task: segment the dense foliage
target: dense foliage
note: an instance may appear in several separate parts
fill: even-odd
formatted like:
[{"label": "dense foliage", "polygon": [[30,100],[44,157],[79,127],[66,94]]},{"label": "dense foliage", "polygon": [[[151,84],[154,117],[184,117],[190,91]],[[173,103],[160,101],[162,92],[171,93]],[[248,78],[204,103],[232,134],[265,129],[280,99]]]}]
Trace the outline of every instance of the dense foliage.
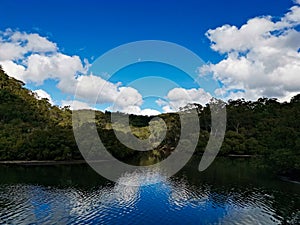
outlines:
[{"label": "dense foliage", "polygon": [[71,111],[67,108],[59,108],[50,104],[46,99],[38,100],[34,93],[24,88],[23,83],[8,76],[0,69],[0,160],[27,159],[54,159],[58,160],[65,159],[70,159],[80,157],[80,154],[76,151],[76,147],[74,139],[70,120],[71,116]]},{"label": "dense foliage", "polygon": [[[0,160],[58,160],[81,159],[74,137],[72,129],[72,112],[68,107],[60,108],[52,105],[45,99],[38,100],[33,92],[25,88],[22,82],[8,76],[0,68]],[[300,94],[291,99],[290,103],[280,103],[275,99],[261,98],[254,102],[242,99],[229,101],[226,105],[227,109],[227,129],[224,142],[219,155],[256,155],[263,156],[267,163],[282,171],[300,170]],[[121,159],[147,156],[159,161],[168,156],[176,146],[180,135],[180,121],[177,113],[159,115],[166,123],[168,130],[166,137],[160,145],[152,151],[142,153],[131,150],[118,141],[111,125],[111,113],[96,111],[96,122],[99,135],[107,148],[114,156]],[[196,154],[202,154],[205,148],[210,134],[210,110],[209,105],[190,104],[180,110],[187,114],[189,110],[194,109],[198,110],[201,129]],[[153,117],[130,115],[131,130],[134,135],[142,139],[148,138],[150,134],[148,125]],[[127,133],[121,125],[116,128],[118,132]],[[191,138],[199,138],[192,136],[196,134],[191,134]]]}]

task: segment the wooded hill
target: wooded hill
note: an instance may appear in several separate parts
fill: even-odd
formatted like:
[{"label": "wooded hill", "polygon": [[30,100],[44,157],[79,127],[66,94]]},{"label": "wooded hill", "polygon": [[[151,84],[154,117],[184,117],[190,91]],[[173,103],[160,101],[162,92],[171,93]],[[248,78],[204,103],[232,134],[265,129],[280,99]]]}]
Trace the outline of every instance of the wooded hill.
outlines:
[{"label": "wooded hill", "polygon": [[[0,160],[62,160],[81,159],[82,157],[78,149],[73,135],[72,124],[72,111],[67,107],[63,108],[51,105],[47,99],[38,100],[34,93],[24,87],[24,83],[6,75],[0,67]],[[276,99],[261,98],[256,101],[230,100],[226,103],[227,113],[227,126],[225,138],[219,155],[242,154],[262,156],[266,163],[281,171],[300,171],[300,94],[293,97],[290,102],[279,103]],[[178,114],[174,113],[162,114],[158,116],[166,122],[168,130],[166,137],[160,145],[155,150],[144,153],[131,150],[118,141],[111,126],[111,113],[96,111],[96,121],[98,132],[104,144],[113,155],[119,159],[138,158],[143,154],[161,160],[168,156],[176,146],[180,133],[180,122]],[[190,108],[196,108],[199,113],[199,117],[201,130],[198,145],[195,154],[202,154],[208,141],[210,130],[210,112],[209,105],[190,104],[180,110],[187,113]],[[134,135],[142,139],[148,137],[150,133],[148,126],[153,117],[130,115],[130,124]],[[124,132],[121,126],[117,128],[118,132]]]}]

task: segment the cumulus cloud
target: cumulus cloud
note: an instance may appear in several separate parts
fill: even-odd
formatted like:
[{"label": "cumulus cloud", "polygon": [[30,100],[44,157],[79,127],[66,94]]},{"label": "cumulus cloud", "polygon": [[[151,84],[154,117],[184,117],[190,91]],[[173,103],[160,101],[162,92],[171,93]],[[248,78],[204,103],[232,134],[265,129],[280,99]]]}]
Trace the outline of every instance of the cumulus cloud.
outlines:
[{"label": "cumulus cloud", "polygon": [[295,29],[300,23],[300,6],[294,6],[283,16],[277,21],[270,16],[257,17],[250,19],[247,23],[240,27],[228,25],[224,25],[215,29],[208,30],[206,34],[211,42],[211,48],[216,51],[225,55],[225,58],[218,63],[205,65],[200,68],[200,75],[212,74],[214,78],[221,81],[224,86],[220,89],[216,90],[216,94],[224,94],[229,98],[243,97],[249,99],[256,99],[263,96],[270,97],[276,97],[282,100],[294,93],[300,91],[300,81],[299,77],[300,71],[300,56],[299,52],[300,44],[300,33]]},{"label": "cumulus cloud", "polygon": [[107,81],[98,76],[92,75],[86,75],[84,76],[79,76],[76,80],[76,84],[77,88],[76,91],[76,95],[80,98],[85,99],[91,102],[91,103],[95,103],[96,102],[100,104],[105,103],[114,102],[116,97],[119,93],[118,89],[120,85],[119,83],[115,84]]},{"label": "cumulus cloud", "polygon": [[157,104],[162,107],[164,112],[172,112],[177,111],[182,107],[186,106],[189,103],[197,103],[203,105],[207,103],[211,100],[212,96],[203,89],[202,88],[196,89],[195,88],[191,89],[177,88],[173,88],[175,89],[170,90],[165,98],[165,100],[160,99],[156,101]]},{"label": "cumulus cloud", "polygon": [[120,83],[112,83],[98,76],[91,75],[87,76],[81,76],[76,79],[77,84],[76,95],[79,98],[89,102],[93,104],[98,103],[96,104],[113,103],[107,110],[124,112],[127,113],[131,113],[140,114],[142,111],[140,107],[143,103],[143,98],[141,94],[135,89],[131,87],[122,87]]},{"label": "cumulus cloud", "polygon": [[26,52],[26,50],[21,46],[17,43],[8,43],[2,42],[0,45],[0,59],[1,61],[18,59],[19,58],[23,56]]},{"label": "cumulus cloud", "polygon": [[32,91],[37,95],[35,96],[39,99],[43,99],[44,98],[48,99],[49,103],[53,105],[54,105],[54,103],[50,95],[50,94],[45,91],[41,89],[37,89],[39,90]]},{"label": "cumulus cloud", "polygon": [[0,32],[0,63],[7,74],[25,82],[33,82],[37,84],[42,84],[47,79],[56,79],[60,81],[65,81],[65,83],[72,83],[74,80],[74,76],[79,73],[84,73],[87,65],[84,65],[78,56],[70,56],[60,53],[56,43],[54,43],[36,33],[30,33],[15,31],[8,29],[3,32]]},{"label": "cumulus cloud", "polygon": [[55,52],[58,50],[56,44],[37,34],[36,33],[32,34],[28,34],[24,32],[15,31],[8,29],[3,32],[0,32],[0,61],[7,60],[17,60],[24,59],[25,54],[37,52],[42,53],[46,53]]},{"label": "cumulus cloud", "polygon": [[62,107],[69,106],[70,106],[70,109],[73,110],[88,109],[93,109],[88,103],[76,100],[62,100],[62,104],[61,102]]},{"label": "cumulus cloud", "polygon": [[[61,53],[56,44],[41,36],[35,33],[31,34],[24,32],[14,31],[8,28],[5,32],[0,32],[0,63],[7,74],[26,83],[30,82],[38,86],[42,84],[45,80],[50,79],[57,81],[57,87],[63,92],[69,94],[76,94],[80,101],[63,101],[62,105],[71,105],[72,109],[90,108],[91,103],[103,104],[106,103],[114,104],[114,107],[109,107],[118,111],[130,113],[144,114],[148,113],[153,114],[158,111],[142,110],[141,106],[143,102],[141,94],[136,89],[129,87],[122,87],[120,83],[111,83],[98,76],[91,74],[87,74],[89,63],[85,60],[82,61],[77,55],[72,56]],[[42,98],[45,97],[52,101],[50,95],[41,90],[36,90],[37,95]]]},{"label": "cumulus cloud", "polygon": [[57,45],[54,43],[48,40],[44,37],[42,37],[38,34],[34,33],[35,34],[28,34],[24,32],[20,32],[18,31],[14,32],[11,30],[7,30],[6,33],[9,37],[9,38],[12,42],[13,43],[17,43],[22,45],[23,49],[24,49],[29,52],[40,52],[38,53],[45,52],[53,52],[57,51]]},{"label": "cumulus cloud", "polygon": [[143,99],[141,94],[135,89],[131,87],[120,87],[119,90],[119,94],[120,95],[116,96],[114,103],[115,105],[115,107],[125,108],[129,106],[141,106],[143,103]]},{"label": "cumulus cloud", "polygon": [[[127,106],[129,107],[125,107],[119,110],[114,110],[112,111],[117,111],[129,114],[142,115],[149,116],[153,116],[158,115],[162,112],[160,112],[156,110],[147,108],[148,109],[142,109],[138,106]],[[107,109],[109,110],[112,108]]]},{"label": "cumulus cloud", "polygon": [[[23,75],[25,71],[25,67],[22,65],[16,63],[10,60],[3,60],[5,61],[0,61],[0,64],[5,72],[10,76],[11,76],[19,80],[24,81],[23,76]],[[0,51],[1,53],[1,49]]]},{"label": "cumulus cloud", "polygon": [[144,115],[153,116],[158,115],[162,112],[156,111],[158,110],[148,109],[144,109],[140,111],[137,115]]},{"label": "cumulus cloud", "polygon": [[294,0],[295,5],[296,4],[299,4],[300,6],[300,0]]},{"label": "cumulus cloud", "polygon": [[[79,57],[77,56],[70,56],[59,53],[48,56],[45,55],[35,54],[30,55],[27,59],[27,68],[24,73],[23,76],[24,79],[40,84],[47,79],[57,79],[60,81],[66,80],[72,84],[74,82],[76,73],[84,71],[84,68]],[[63,90],[65,88],[62,86],[59,87]]]}]

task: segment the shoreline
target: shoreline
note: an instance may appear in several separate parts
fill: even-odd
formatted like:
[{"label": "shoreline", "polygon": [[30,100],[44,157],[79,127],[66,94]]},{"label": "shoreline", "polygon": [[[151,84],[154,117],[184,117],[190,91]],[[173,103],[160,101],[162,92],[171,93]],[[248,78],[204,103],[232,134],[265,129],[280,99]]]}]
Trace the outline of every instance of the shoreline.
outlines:
[{"label": "shoreline", "polygon": [[[29,161],[23,160],[9,160],[5,161],[0,161],[0,166],[3,165],[12,165],[31,166],[41,166],[60,165],[77,165],[86,164],[88,163],[84,160],[66,160],[62,161],[48,160],[27,160]],[[94,160],[96,161],[92,161],[92,163],[107,162],[111,160]]]},{"label": "shoreline", "polygon": [[[87,164],[87,162],[83,159],[81,160],[64,160],[60,161],[50,160],[7,160],[1,161],[0,159],[0,165],[17,165],[34,166],[53,165],[72,165]],[[232,155],[222,156],[217,156],[217,157],[236,158],[253,158],[257,156],[253,155],[238,155],[230,154]],[[92,162],[94,163],[105,162],[111,161],[109,160],[96,160]]]},{"label": "shoreline", "polygon": [[6,161],[0,161],[0,165],[27,165],[31,166],[32,165],[36,166],[43,165],[71,165],[80,164],[84,164],[87,162],[84,160],[76,160],[64,161],[46,160],[12,160],[8,160]]},{"label": "shoreline", "polygon": [[240,155],[234,154],[230,154],[224,157],[235,158],[253,158],[258,156],[256,155]]},{"label": "shoreline", "polygon": [[[48,160],[27,160],[29,161],[23,160],[9,160],[5,161],[0,161],[0,166],[45,166],[66,165],[78,165],[89,164],[84,160],[71,160],[67,161],[67,160],[62,161]],[[300,180],[297,173],[296,177],[295,175],[296,174],[292,173],[287,175],[278,174],[278,178],[283,181],[297,184],[299,185],[300,184]],[[237,158],[235,159],[244,158],[252,158],[256,156],[252,155],[229,155],[224,158]],[[95,163],[108,162],[112,160],[94,160],[96,161],[91,161],[91,163]],[[224,157],[223,155],[218,157]]]}]

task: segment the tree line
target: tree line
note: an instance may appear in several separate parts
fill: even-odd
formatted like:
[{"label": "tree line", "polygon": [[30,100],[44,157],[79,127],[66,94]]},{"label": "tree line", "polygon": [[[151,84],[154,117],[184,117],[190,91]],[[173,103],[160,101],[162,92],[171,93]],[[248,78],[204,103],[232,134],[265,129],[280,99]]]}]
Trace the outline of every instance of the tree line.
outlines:
[{"label": "tree line", "polygon": [[[72,111],[67,107],[52,106],[47,99],[38,99],[35,93],[25,88],[24,83],[9,76],[0,68],[0,160],[66,160],[83,159],[77,147],[72,128]],[[287,102],[280,103],[276,98],[261,98],[256,101],[247,101],[243,99],[230,100],[226,103],[227,117],[227,125],[225,137],[219,155],[255,155],[263,158],[265,164],[275,168],[279,171],[300,171],[300,93]],[[147,152],[141,152],[133,151],[120,143],[116,137],[111,125],[111,112],[95,111],[97,130],[102,141],[112,155],[119,159],[138,158],[146,156],[158,160],[162,160],[172,153],[177,144],[180,137],[180,119],[177,113],[168,113],[159,115],[165,122],[167,126],[167,135],[160,145],[154,150]],[[181,109],[181,113],[187,113],[192,109],[196,109],[199,117],[201,131],[199,137],[194,137],[192,133],[190,138],[199,138],[198,144],[195,154],[201,155],[205,149],[211,130],[211,123],[210,108],[208,104],[204,106],[197,104],[189,104]],[[135,136],[144,139],[150,136],[149,123],[153,117],[145,116],[130,115],[131,130]],[[116,132],[124,132],[123,127],[119,125]]]}]

